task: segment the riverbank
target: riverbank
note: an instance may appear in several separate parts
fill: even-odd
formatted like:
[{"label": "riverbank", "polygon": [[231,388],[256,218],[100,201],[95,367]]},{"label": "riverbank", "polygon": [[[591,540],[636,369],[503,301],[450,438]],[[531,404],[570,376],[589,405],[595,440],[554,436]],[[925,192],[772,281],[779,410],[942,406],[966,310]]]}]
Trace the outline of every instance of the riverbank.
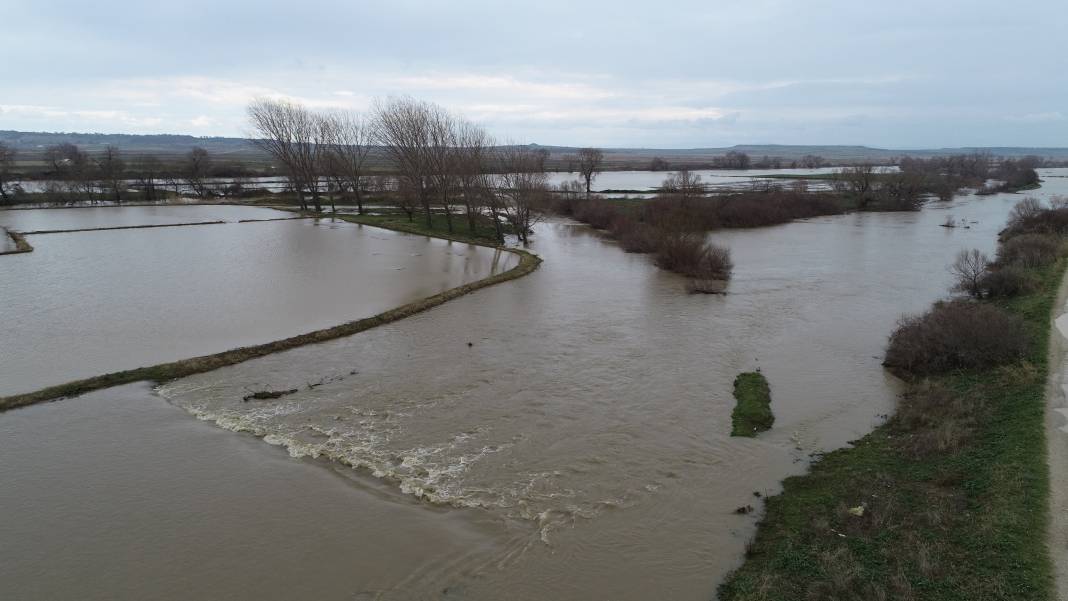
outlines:
[{"label": "riverbank", "polygon": [[[218,353],[133,369],[120,371],[74,381],[22,394],[0,397],[0,411],[64,397],[74,396],[98,389],[139,381],[162,382],[222,367],[280,351],[351,335],[422,312],[485,287],[520,277],[536,269],[541,259],[527,251],[492,246],[520,257],[518,264],[509,270],[474,282],[467,283],[369,317],[267,343],[233,349]],[[485,246],[491,246],[482,242],[471,242]]]},{"label": "riverbank", "polygon": [[[1051,315],[1058,298],[1063,302],[1065,258],[1051,265],[1030,270],[1040,283],[1034,293],[1003,301],[988,301],[1023,319],[1035,344],[1023,362],[984,372],[960,371],[914,383],[899,404],[899,413],[849,448],[828,453],[805,475],[785,479],[782,494],[767,499],[766,513],[741,565],[718,590],[722,601],[783,601],[807,598],[1025,599],[1035,601],[1054,598],[1053,575],[1047,541],[1050,484],[1045,433],[1047,376],[1051,366]],[[903,419],[900,412],[919,395],[942,395],[928,419]]]}]

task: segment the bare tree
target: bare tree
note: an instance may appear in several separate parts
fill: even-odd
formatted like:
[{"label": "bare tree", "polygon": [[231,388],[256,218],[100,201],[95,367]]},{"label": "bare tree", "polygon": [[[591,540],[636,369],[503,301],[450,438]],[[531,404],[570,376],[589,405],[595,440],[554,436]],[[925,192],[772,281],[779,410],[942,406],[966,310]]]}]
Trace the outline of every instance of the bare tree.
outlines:
[{"label": "bare tree", "polygon": [[362,116],[350,111],[338,111],[324,116],[324,138],[327,145],[326,158],[329,172],[340,192],[352,194],[357,206],[358,215],[364,214],[363,198],[365,169],[365,163],[371,147],[371,129]]},{"label": "bare tree", "polygon": [[487,207],[493,205],[493,196],[492,184],[487,173],[487,152],[493,145],[492,140],[483,128],[460,118],[456,125],[456,159],[455,164],[456,178],[465,208],[469,231],[472,235],[476,233],[477,221]]},{"label": "bare tree", "polygon": [[118,148],[112,145],[107,145],[101,153],[95,160],[97,173],[101,182],[101,189],[106,189],[115,202],[122,203],[122,191],[125,187],[125,179],[126,165]]},{"label": "bare tree", "polygon": [[713,160],[713,165],[719,168],[732,169],[740,169],[742,170],[749,169],[751,165],[751,157],[746,153],[738,151],[729,151],[725,156],[717,157]]},{"label": "bare tree", "polygon": [[16,154],[16,150],[12,147],[0,141],[0,200],[5,203],[10,202],[9,190],[14,178],[14,165]]},{"label": "bare tree", "polygon": [[159,194],[157,189],[160,184],[160,176],[162,168],[160,160],[154,155],[141,155],[136,161],[135,166],[137,186],[141,191],[143,199],[147,201],[153,201],[158,199]]},{"label": "bare tree", "polygon": [[73,195],[84,194],[88,200],[92,200],[93,187],[91,162],[87,153],[70,143],[63,143],[47,147],[44,153],[44,159],[50,170],[51,176],[60,182],[60,185],[52,187],[54,193],[64,194],[64,190]]},{"label": "bare tree", "polygon": [[208,178],[211,172],[212,164],[212,158],[207,150],[201,147],[195,147],[186,154],[182,170],[183,180],[186,186],[199,198],[205,198],[209,192]]},{"label": "bare tree", "polygon": [[1018,226],[1027,221],[1042,213],[1046,209],[1040,201],[1034,197],[1028,196],[1016,204],[1010,212],[1007,222],[1008,227]]},{"label": "bare tree", "polygon": [[661,188],[663,191],[674,194],[680,200],[680,204],[685,206],[689,200],[702,196],[704,193],[704,187],[699,174],[695,174],[686,169],[683,169],[671,175],[664,179]]},{"label": "bare tree", "polygon": [[883,208],[890,210],[903,210],[910,211],[919,210],[922,204],[925,187],[925,179],[922,174],[906,172],[886,172],[882,174],[884,181],[879,193],[882,199]]},{"label": "bare tree", "polygon": [[522,242],[526,243],[534,225],[541,219],[549,199],[548,175],[545,168],[548,152],[514,144],[505,147],[499,153],[498,175],[499,179],[498,192],[501,201],[498,206],[516,234]]},{"label": "bare tree", "polygon": [[302,105],[285,100],[261,98],[252,102],[247,109],[249,120],[258,137],[254,137],[253,143],[266,152],[284,167],[292,189],[296,192],[303,210],[309,208],[305,194],[310,196],[316,212],[321,212],[321,175],[324,162],[323,157],[329,146],[326,134],[325,120]]},{"label": "bare tree", "polygon": [[872,198],[876,177],[876,173],[873,165],[869,163],[842,168],[836,176],[850,193],[855,196],[860,208],[865,208]]},{"label": "bare tree", "polygon": [[428,105],[427,121],[430,146],[429,158],[431,167],[431,178],[445,217],[448,231],[453,232],[452,212],[450,202],[450,193],[456,188],[456,177],[460,159],[460,153],[457,147],[457,119],[437,105]]},{"label": "bare tree", "polygon": [[595,148],[584,148],[579,151],[578,162],[578,170],[585,183],[586,193],[586,199],[589,200],[591,193],[591,185],[597,174],[601,171],[604,158],[604,154],[602,150]]},{"label": "bare tree", "polygon": [[417,200],[424,210],[427,228],[432,228],[432,216],[430,207],[431,193],[434,172],[433,149],[434,142],[431,135],[431,122],[437,109],[434,105],[407,97],[402,97],[376,103],[373,110],[373,134],[376,141],[382,146],[397,170],[401,194]]},{"label": "bare tree", "polygon": [[983,253],[976,249],[969,250],[961,250],[954,262],[950,267],[950,271],[956,279],[955,289],[977,298],[982,297],[982,283],[989,270],[989,258]]}]

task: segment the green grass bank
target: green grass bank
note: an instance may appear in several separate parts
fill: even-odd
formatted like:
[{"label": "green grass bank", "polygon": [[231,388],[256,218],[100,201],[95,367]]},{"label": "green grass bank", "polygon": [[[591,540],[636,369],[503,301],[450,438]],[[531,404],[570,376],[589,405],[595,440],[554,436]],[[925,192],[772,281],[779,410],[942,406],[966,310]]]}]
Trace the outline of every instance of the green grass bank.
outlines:
[{"label": "green grass bank", "polygon": [[761,372],[745,372],[738,375],[734,382],[734,396],[737,404],[732,412],[732,436],[754,437],[759,433],[770,429],[774,422],[774,416],[770,406],[771,400],[769,384]]},{"label": "green grass bank", "polygon": [[912,381],[894,416],[852,446],[826,454],[806,475],[786,479],[782,493],[767,499],[766,513],[740,567],[718,589],[722,601],[794,601],[808,599],[863,600],[1047,600],[1055,597],[1047,537],[1049,485],[1044,418],[1051,316],[1067,265],[1063,258],[1048,266],[1030,269],[1039,285],[1031,294],[991,302],[1021,318],[1034,343],[1023,361],[987,371],[964,370]]}]

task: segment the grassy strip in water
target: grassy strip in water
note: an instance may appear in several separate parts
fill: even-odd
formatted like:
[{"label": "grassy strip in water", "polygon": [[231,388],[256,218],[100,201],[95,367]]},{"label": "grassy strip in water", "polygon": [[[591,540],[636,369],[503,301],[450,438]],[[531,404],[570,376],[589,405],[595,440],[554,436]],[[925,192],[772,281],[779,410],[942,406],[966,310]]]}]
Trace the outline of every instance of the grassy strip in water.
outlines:
[{"label": "grassy strip in water", "polygon": [[737,402],[732,414],[732,436],[754,437],[758,433],[770,429],[775,421],[770,406],[771,401],[769,384],[764,376],[759,372],[745,372],[738,375],[734,382],[734,396]]},{"label": "grassy strip in water", "polygon": [[137,229],[147,229],[169,227],[189,226],[223,224],[228,222],[217,220],[215,221],[196,222],[167,224],[158,224],[127,226],[115,226],[92,228],[62,229],[56,230],[40,230],[27,232],[23,232],[24,235],[40,235],[84,232],[122,230]]},{"label": "grassy strip in water", "polygon": [[723,582],[718,593],[723,601],[793,601],[799,599],[1047,600],[1053,597],[1051,566],[1047,544],[1049,480],[1046,462],[1044,415],[1051,313],[1066,268],[1064,259],[1048,266],[1031,270],[1041,284],[1035,293],[998,302],[998,306],[1022,318],[1035,344],[1024,362],[988,371],[960,371],[912,382],[892,419],[848,448],[826,454],[806,475],[786,479],[783,494],[767,499],[766,514],[740,568]]},{"label": "grassy strip in water", "polygon": [[407,233],[424,235],[473,244],[497,246],[498,242],[495,229],[483,219],[476,222],[475,232],[471,232],[465,215],[453,215],[453,231],[449,232],[445,216],[440,213],[432,213],[431,218],[432,224],[430,228],[426,227],[425,215],[418,213],[412,221],[406,214],[398,212],[385,214],[367,215],[321,213],[319,217],[335,217],[349,222],[373,226]]},{"label": "grassy strip in water", "polygon": [[239,348],[215,354],[98,376],[51,387],[28,393],[0,398],[0,412],[37,403],[73,396],[96,390],[139,381],[161,382],[205,372],[270,354],[310,344],[319,343],[355,334],[417,314],[480,289],[524,276],[534,271],[542,261],[537,255],[518,249],[504,249],[520,256],[519,264],[508,271],[490,276],[384,312],[371,317],[264,344]]},{"label": "grassy strip in water", "polygon": [[6,234],[15,242],[15,250],[0,252],[0,256],[7,255],[32,252],[34,249],[25,239],[21,233],[5,229]]}]

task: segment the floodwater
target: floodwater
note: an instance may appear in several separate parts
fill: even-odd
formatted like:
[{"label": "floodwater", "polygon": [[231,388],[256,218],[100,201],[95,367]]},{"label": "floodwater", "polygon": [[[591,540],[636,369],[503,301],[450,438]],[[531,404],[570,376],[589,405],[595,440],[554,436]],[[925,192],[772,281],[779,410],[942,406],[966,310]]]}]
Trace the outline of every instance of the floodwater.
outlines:
[{"label": "floodwater", "polygon": [[13,251],[16,249],[16,245],[14,241],[7,232],[7,230],[0,225],[0,253]]},{"label": "floodwater", "polygon": [[[518,261],[511,253],[329,220],[311,219],[144,229],[81,232],[28,236],[35,252],[0,257],[0,347],[0,395],[20,393],[80,378],[273,341],[369,316],[512,267]],[[220,216],[271,215],[274,211],[232,211],[239,207],[179,207],[181,220],[196,221]],[[47,215],[20,218],[25,222],[39,224],[76,210],[40,210]],[[129,222],[139,217],[91,218],[96,223]],[[156,207],[125,208],[139,213]]]},{"label": "floodwater", "polygon": [[[474,552],[492,553],[497,550],[485,526],[444,511],[431,510],[387,490],[354,485],[346,474],[267,452],[259,439],[235,435],[198,421],[153,397],[145,383],[90,394],[70,402],[40,405],[6,414],[0,421],[0,439],[4,452],[0,467],[0,597],[11,601],[195,599],[320,600],[373,600],[375,591],[407,578],[412,572],[431,573],[450,569],[453,561]],[[378,562],[376,558],[402,555],[406,563]]]},{"label": "floodwater", "polygon": [[177,224],[195,222],[220,221],[232,222],[254,219],[275,219],[293,217],[293,213],[266,208],[248,207],[225,205],[194,205],[186,206],[151,205],[147,206],[105,207],[86,207],[51,209],[22,209],[0,210],[0,225],[12,230],[23,232],[50,230],[59,230]]},{"label": "floodwater", "polygon": [[[646,256],[626,254],[584,226],[556,220],[538,226],[532,249],[546,260],[539,270],[519,280],[479,291],[417,316],[350,337],[281,353],[170,383],[155,391],[133,386],[0,416],[4,482],[14,482],[0,512],[0,585],[15,598],[94,598],[188,598],[184,585],[252,598],[316,597],[335,599],[712,599],[717,583],[739,560],[759,514],[737,515],[735,507],[760,504],[753,492],[775,492],[782,477],[803,471],[812,452],[839,447],[869,430],[893,405],[898,383],[879,366],[886,337],[901,313],[921,311],[946,293],[951,278],[945,267],[962,247],[992,252],[1009,210],[1023,195],[998,195],[931,204],[921,212],[834,216],[755,230],[713,233],[711,239],[731,247],[736,268],[727,296],[688,296],[681,278],[654,268]],[[771,382],[776,427],[756,439],[729,438],[732,380],[738,372],[759,367]],[[241,402],[246,388],[302,388],[279,400]],[[226,429],[254,434],[220,437],[178,416],[170,404]],[[52,573],[94,574],[92,584],[58,577],[42,584],[42,564]],[[1065,191],[1067,180],[1050,181],[1036,196]],[[941,228],[948,214],[969,227]]]},{"label": "floodwater", "polygon": [[[705,170],[695,170],[691,172],[702,177],[702,182],[710,187],[719,188],[748,187],[761,176],[770,175],[807,175],[833,173],[841,167],[825,167],[812,169],[799,168],[795,169]],[[592,186],[595,191],[612,190],[637,190],[652,191],[658,189],[665,178],[674,173],[673,171],[658,171],[633,170],[629,171],[607,171],[597,174]],[[288,189],[288,183],[284,178],[272,177],[247,178],[245,186],[249,188],[260,188],[275,192],[281,192]],[[579,179],[580,175],[574,172],[551,172],[549,175],[552,185]],[[49,181],[22,181],[22,185],[27,192],[39,193],[46,191]],[[233,180],[225,178],[213,178],[207,183],[223,187],[231,184]],[[183,194],[192,194],[192,190],[184,185],[180,185],[178,191]],[[134,181],[129,180],[130,187],[137,185]],[[172,189],[168,186],[163,189]]]},{"label": "floodwater", "polygon": [[[790,175],[810,175],[835,173],[840,167],[827,167],[810,169],[718,170],[695,170],[690,173],[701,177],[701,181],[707,188],[747,188],[755,182],[787,184],[790,180],[760,179],[760,176],[775,175],[780,177]],[[660,188],[664,180],[675,173],[674,171],[607,171],[597,174],[592,187],[595,191],[614,190],[629,190],[651,192]],[[577,173],[555,172],[550,174],[550,182],[555,185],[581,178]],[[819,181],[812,181],[813,186],[819,185]]]}]

